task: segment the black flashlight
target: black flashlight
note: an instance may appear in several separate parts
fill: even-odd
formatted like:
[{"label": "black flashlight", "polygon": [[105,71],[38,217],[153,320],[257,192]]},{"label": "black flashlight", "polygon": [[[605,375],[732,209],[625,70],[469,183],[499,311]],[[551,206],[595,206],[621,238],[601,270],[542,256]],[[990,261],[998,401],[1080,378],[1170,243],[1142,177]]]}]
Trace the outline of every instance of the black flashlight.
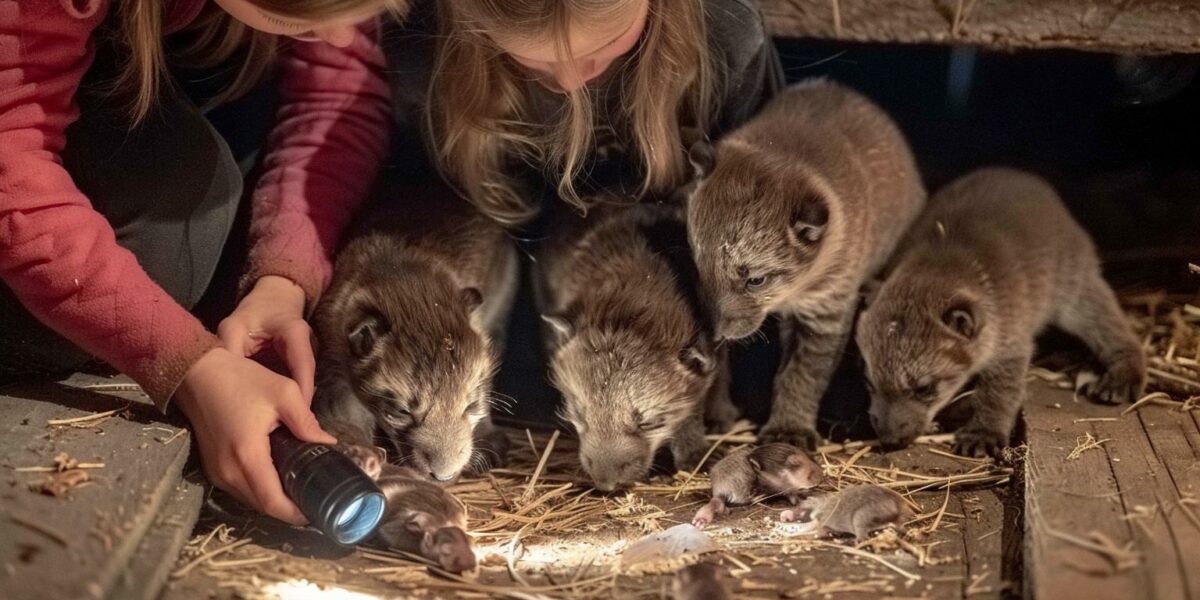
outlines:
[{"label": "black flashlight", "polygon": [[297,505],[313,526],[338,543],[344,545],[353,545],[369,537],[375,530],[385,511],[385,497],[373,480],[362,471],[354,462],[331,446],[304,442],[297,439],[283,426],[270,433],[271,453],[285,492]]}]

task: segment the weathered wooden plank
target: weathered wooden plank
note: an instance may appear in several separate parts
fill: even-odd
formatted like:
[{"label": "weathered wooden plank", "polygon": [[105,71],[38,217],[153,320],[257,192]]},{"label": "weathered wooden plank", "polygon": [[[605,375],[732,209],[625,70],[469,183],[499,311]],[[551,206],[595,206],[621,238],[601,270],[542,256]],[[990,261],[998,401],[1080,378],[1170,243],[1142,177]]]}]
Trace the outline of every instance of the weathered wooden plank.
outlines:
[{"label": "weathered wooden plank", "polygon": [[[1112,421],[1090,423],[1098,440],[1110,440],[1104,443],[1104,452],[1108,457],[1119,487],[1127,519],[1133,526],[1137,548],[1143,555],[1142,563],[1150,576],[1148,582],[1152,597],[1158,599],[1189,598],[1184,559],[1177,544],[1178,536],[1196,532],[1192,525],[1164,514],[1164,507],[1177,495],[1166,468],[1156,455],[1146,436],[1139,419],[1131,414]],[[1112,410],[1113,415],[1119,414],[1119,410]],[[1186,524],[1186,530],[1179,527]]]},{"label": "weathered wooden plank", "polygon": [[1144,452],[1149,447],[1157,464],[1165,473],[1159,473],[1162,496],[1158,498],[1160,515],[1171,530],[1189,598],[1200,596],[1200,559],[1200,515],[1193,503],[1200,497],[1200,453],[1192,443],[1200,438],[1190,415],[1167,407],[1148,406],[1138,410],[1137,417],[1149,446],[1138,444]]},{"label": "weathered wooden plank", "polygon": [[[75,378],[67,383],[12,384],[0,389],[0,473],[8,484],[0,489],[0,562],[6,575],[0,583],[0,598],[98,598],[108,596],[168,496],[176,487],[189,452],[189,439],[174,422],[167,421],[138,393],[112,387],[122,382],[95,378]],[[72,489],[62,498],[32,492],[29,487],[46,474],[16,472],[14,467],[49,466],[60,451],[82,462],[104,463],[104,467],[88,471],[92,482]],[[85,416],[128,406],[128,410],[82,428],[48,426],[47,421]],[[78,386],[102,385],[112,393],[101,393]],[[159,559],[174,562],[172,556]]]},{"label": "weathered wooden plank", "polygon": [[1131,524],[1125,521],[1119,488],[1105,453],[1101,451],[1083,452],[1075,461],[1067,458],[1076,445],[1079,437],[1090,430],[1090,423],[1074,421],[1081,418],[1111,418],[1111,411],[1084,401],[1075,401],[1070,392],[1051,388],[1038,382],[1031,382],[1023,413],[1028,451],[1025,460],[1025,526],[1024,581],[1026,598],[1149,598],[1148,578],[1145,569],[1136,568],[1105,574],[1109,566],[1105,559],[1066,540],[1062,536],[1086,538],[1091,531],[1099,532],[1120,546],[1134,540]]},{"label": "weathered wooden plank", "polygon": [[153,525],[141,542],[110,594],[108,598],[126,600],[153,600],[159,597],[176,561],[174,560],[188,540],[196,524],[205,495],[205,487],[202,483],[185,480],[178,484],[156,517]]},{"label": "weathered wooden plank", "polygon": [[963,588],[963,596],[968,597],[1000,597],[1004,589],[1002,574],[1003,504],[992,488],[960,494],[959,498],[963,508],[964,519],[963,536],[965,551],[966,578]]},{"label": "weathered wooden plank", "polygon": [[1001,49],[1032,48],[1069,48],[1094,51],[1154,53],[1181,52],[1200,52],[1200,3],[1186,0],[1144,0],[1137,2],[1122,0],[759,0],[771,33],[783,37],[806,37],[871,42],[962,44]]}]

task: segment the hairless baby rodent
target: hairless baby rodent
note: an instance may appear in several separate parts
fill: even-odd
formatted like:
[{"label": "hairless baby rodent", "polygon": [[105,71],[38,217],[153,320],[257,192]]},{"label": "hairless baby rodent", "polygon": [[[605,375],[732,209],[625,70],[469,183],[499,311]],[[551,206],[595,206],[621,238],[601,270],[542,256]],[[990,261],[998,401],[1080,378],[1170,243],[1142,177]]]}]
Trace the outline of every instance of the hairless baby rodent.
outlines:
[{"label": "hairless baby rodent", "polygon": [[698,511],[693,520],[693,526],[703,529],[718,515],[723,514],[728,506],[747,504],[757,495],[784,495],[793,505],[800,501],[804,491],[820,485],[824,478],[823,470],[806,452],[794,446],[778,443],[774,443],[752,448],[740,449],[731,453],[718,462],[711,470],[712,500]]}]

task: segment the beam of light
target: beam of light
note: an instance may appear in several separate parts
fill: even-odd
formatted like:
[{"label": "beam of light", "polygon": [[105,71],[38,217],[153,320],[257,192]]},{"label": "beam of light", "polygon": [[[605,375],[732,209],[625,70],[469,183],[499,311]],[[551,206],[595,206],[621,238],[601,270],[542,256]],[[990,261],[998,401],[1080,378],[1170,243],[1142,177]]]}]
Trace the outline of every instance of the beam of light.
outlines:
[{"label": "beam of light", "polygon": [[[580,563],[594,560],[596,566],[614,562],[628,543],[625,539],[609,542],[558,540],[545,543],[531,543],[521,540],[518,544],[523,548],[517,551],[517,564],[521,565],[529,563],[557,565],[574,567]],[[475,548],[476,554],[481,558],[493,553],[507,558],[510,550],[510,540],[506,539],[488,544],[477,544]]]},{"label": "beam of light", "polygon": [[264,586],[261,591],[265,594],[284,600],[379,600],[378,596],[344,589],[333,586],[322,588],[316,584],[303,579],[293,579],[287,581],[274,583]]}]

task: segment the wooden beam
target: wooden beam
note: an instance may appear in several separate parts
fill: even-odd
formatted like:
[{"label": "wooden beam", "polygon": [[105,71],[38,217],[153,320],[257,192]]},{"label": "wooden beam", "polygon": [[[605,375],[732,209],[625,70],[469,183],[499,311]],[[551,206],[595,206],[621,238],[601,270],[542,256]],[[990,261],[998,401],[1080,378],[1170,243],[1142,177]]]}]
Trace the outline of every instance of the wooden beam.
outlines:
[{"label": "wooden beam", "polygon": [[780,37],[803,37],[865,42],[959,44],[999,49],[1071,48],[1081,50],[1147,54],[1200,52],[1200,3],[1189,0],[1010,0],[759,0],[771,33]]}]

